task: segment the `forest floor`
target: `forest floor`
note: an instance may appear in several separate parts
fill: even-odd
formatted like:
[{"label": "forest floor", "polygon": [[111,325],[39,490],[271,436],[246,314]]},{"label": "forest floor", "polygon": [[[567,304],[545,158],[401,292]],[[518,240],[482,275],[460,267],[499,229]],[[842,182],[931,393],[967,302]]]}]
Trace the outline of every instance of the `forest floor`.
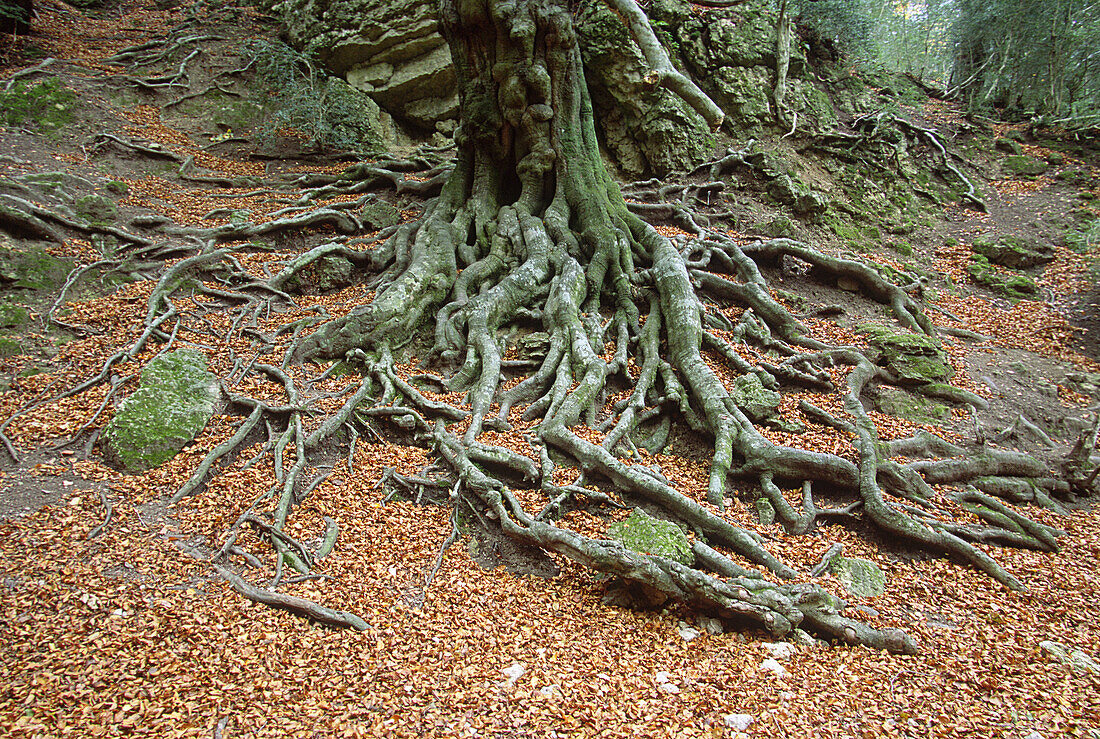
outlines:
[{"label": "forest floor", "polygon": [[[323,531],[323,515],[338,518],[343,533],[322,569],[330,578],[287,585],[285,591],[356,613],[370,624],[368,631],[335,630],[241,599],[206,562],[230,521],[271,485],[274,470],[232,464],[201,493],[174,507],[166,503],[209,450],[230,436],[241,418],[217,414],[197,440],[171,461],[140,475],[123,475],[84,441],[114,413],[110,387],[102,385],[72,397],[46,402],[0,428],[20,453],[0,473],[0,736],[314,737],[363,736],[713,736],[1100,737],[1100,675],[1066,666],[1040,644],[1052,640],[1100,661],[1100,511],[1081,500],[1062,513],[1031,509],[1029,515],[1067,532],[1058,554],[985,548],[1028,588],[1014,593],[973,569],[828,525],[796,540],[758,522],[750,505],[740,500],[726,515],[763,535],[783,561],[807,572],[833,542],[880,565],[889,585],[882,597],[853,598],[832,575],[813,578],[875,625],[902,627],[921,644],[916,657],[795,639],[784,650],[757,632],[708,633],[688,610],[636,611],[605,605],[601,578],[560,558],[550,579],[476,564],[500,542],[466,540],[446,551],[429,589],[424,586],[452,526],[448,509],[392,499],[379,483],[387,466],[414,475],[430,461],[426,450],[366,438],[296,513],[286,530],[304,540]],[[31,80],[56,79],[76,98],[49,98],[65,120],[41,117],[0,128],[0,171],[6,179],[51,172],[73,207],[113,205],[110,222],[151,239],[165,223],[211,227],[228,221],[203,216],[226,206],[258,220],[294,199],[293,187],[276,195],[181,178],[177,161],[155,157],[157,149],[193,159],[205,176],[273,178],[338,171],[346,165],[281,144],[264,148],[216,124],[207,96],[169,106],[241,66],[245,38],[270,33],[247,9],[221,8],[217,28],[192,27],[200,51],[179,84],[150,88],[109,57],[128,47],[167,38],[183,19],[182,10],[140,1],[93,12],[42,0],[35,33],[0,57],[0,82],[53,57]],[[912,259],[936,276],[937,323],[972,330],[989,340],[946,339],[958,382],[991,401],[977,423],[1001,430],[1023,413],[1064,450],[1097,398],[1081,393],[1076,373],[1100,372],[1100,251],[1095,244],[1072,249],[1063,238],[1075,212],[1096,207],[1098,164],[1067,141],[1025,141],[1025,152],[1042,159],[1061,148],[1060,164],[1035,179],[1002,174],[1000,152],[984,152],[979,162],[990,213],[950,204],[906,237]],[[58,315],[81,331],[44,328],[69,269],[104,259],[105,242],[92,232],[46,243],[0,233],[4,253],[36,254],[52,275],[42,284],[22,284],[10,264],[4,282],[1,419],[94,375],[109,356],[135,341],[158,273],[84,280],[71,289]],[[1010,302],[970,282],[965,270],[975,235],[1029,233],[1052,247],[1056,258],[1037,278],[1043,298]],[[844,305],[844,320],[814,319],[823,337],[849,336],[858,320],[883,317],[881,308],[837,287],[786,274],[781,286],[804,300],[807,320],[819,306]],[[329,234],[323,226],[275,236],[264,249],[237,254],[250,269],[276,265]],[[271,332],[321,303],[336,316],[364,298],[361,284],[300,298],[296,309],[267,317]],[[683,447],[658,458],[667,477],[692,495],[704,495],[707,469]],[[960,120],[949,105],[937,103],[909,112],[946,131]],[[949,437],[971,431],[972,419],[957,414],[930,427]],[[208,356],[215,374],[232,375],[231,347],[218,347]],[[417,217],[417,198],[387,195],[405,220]],[[160,350],[152,344],[123,365],[132,376]],[[1023,431],[1016,443],[1038,455],[1045,445]],[[576,511],[578,527],[606,526],[607,521]],[[861,256],[887,264],[900,259],[896,249]],[[101,134],[144,143],[144,152],[114,144]],[[810,224],[798,236],[823,241],[831,237]],[[910,431],[916,424],[898,418],[881,421]],[[259,538],[241,544],[265,557]],[[821,431],[821,445],[847,444]]]}]

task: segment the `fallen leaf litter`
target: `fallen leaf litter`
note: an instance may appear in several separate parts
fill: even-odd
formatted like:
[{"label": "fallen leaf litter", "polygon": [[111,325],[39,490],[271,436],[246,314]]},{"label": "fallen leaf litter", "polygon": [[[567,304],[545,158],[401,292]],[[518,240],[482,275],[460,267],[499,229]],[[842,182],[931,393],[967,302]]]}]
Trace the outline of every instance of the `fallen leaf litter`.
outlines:
[{"label": "fallen leaf litter", "polygon": [[[61,455],[30,474],[74,479],[63,503],[0,522],[4,649],[0,658],[0,723],[12,737],[123,735],[207,737],[220,726],[226,736],[625,736],[629,735],[722,736],[726,713],[750,714],[753,734],[777,736],[976,736],[1077,735],[1100,726],[1100,678],[1074,672],[1041,656],[1038,641],[1052,638],[1096,655],[1100,644],[1100,521],[1094,513],[1063,517],[1032,510],[1031,516],[1068,531],[1060,555],[996,549],[996,558],[1030,585],[1027,593],[1011,593],[984,576],[948,561],[892,554],[839,526],[824,526],[812,537],[792,538],[757,523],[754,511],[739,500],[723,515],[769,538],[777,557],[807,571],[833,541],[881,566],[891,586],[881,598],[847,598],[874,625],[904,627],[920,641],[924,652],[911,658],[853,648],[795,645],[784,678],[761,671],[763,635],[734,633],[683,640],[677,630],[687,611],[637,612],[604,606],[599,578],[560,559],[561,574],[550,580],[482,570],[458,547],[448,551],[428,593],[422,590],[425,576],[450,528],[448,510],[389,500],[376,485],[385,468],[416,475],[429,461],[425,450],[361,441],[354,456],[354,474],[339,465],[288,523],[288,532],[304,540],[321,534],[324,514],[339,518],[344,534],[322,569],[331,579],[288,585],[285,591],[356,612],[372,625],[367,632],[332,631],[240,599],[202,561],[201,541],[217,542],[231,521],[275,481],[271,468],[242,469],[242,458],[217,475],[204,492],[158,518],[156,505],[188,478],[206,450],[232,435],[238,419],[217,415],[194,445],[158,469],[126,477],[100,464]],[[117,347],[135,339],[151,284],[144,281],[101,299],[71,303],[69,318],[108,332],[68,344],[56,360],[70,378],[86,377]],[[1011,309],[944,298],[943,305],[973,329],[1006,346],[1037,347],[1068,360],[1066,322],[1043,304],[1020,303]],[[108,390],[101,388],[45,406],[11,424],[8,434],[26,448],[62,441],[94,413]],[[90,20],[77,34],[62,12],[48,11],[40,28],[45,43],[94,69],[129,40],[104,41],[119,25]],[[135,200],[191,224],[212,208],[197,191],[149,179],[131,181]],[[707,467],[681,455],[646,455],[683,491],[704,502]],[[143,136],[168,147],[191,145],[143,107],[127,112]],[[22,378],[0,401],[5,417],[57,378],[45,374]],[[172,13],[135,7],[120,25],[167,30]],[[852,453],[845,433],[816,425],[807,438],[829,451]],[[318,299],[332,315],[342,315],[364,297],[355,287]],[[210,354],[211,370],[226,377],[232,368],[228,350],[245,355],[250,347],[243,341]],[[281,385],[250,382],[234,389],[265,400],[286,401]],[[607,519],[577,510],[565,519],[571,527],[590,532],[606,528]],[[104,536],[85,538],[104,516],[98,493],[104,487],[116,511]],[[532,456],[521,424],[492,441]],[[258,329],[270,333],[302,316],[306,307],[269,317]],[[249,270],[292,256],[281,253],[240,255]],[[876,416],[885,434],[907,435],[913,424]],[[244,172],[226,159],[209,157],[200,164],[228,175]],[[268,551],[257,537],[242,536],[241,545],[259,557]],[[127,365],[135,374],[156,352],[149,348]],[[840,397],[812,393],[815,404],[835,409]],[[821,320],[821,337],[835,342],[839,328]],[[844,590],[828,575],[817,580],[837,596]],[[88,258],[87,244],[69,243],[72,256]],[[785,396],[781,411],[795,416],[794,396]],[[299,381],[321,369],[293,368]],[[1065,280],[1081,274],[1068,257]]]}]

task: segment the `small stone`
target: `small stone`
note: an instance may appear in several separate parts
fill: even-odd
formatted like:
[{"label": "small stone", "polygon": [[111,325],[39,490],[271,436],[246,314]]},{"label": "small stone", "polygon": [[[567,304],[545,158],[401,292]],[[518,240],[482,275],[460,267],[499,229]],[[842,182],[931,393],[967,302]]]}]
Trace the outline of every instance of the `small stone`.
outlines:
[{"label": "small stone", "polygon": [[654,680],[659,684],[668,683],[670,679],[668,671],[660,671],[656,673]]},{"label": "small stone", "polygon": [[761,671],[774,673],[780,679],[787,677],[788,672],[779,662],[772,658],[769,658],[762,661],[760,665]]},{"label": "small stone", "polygon": [[1053,657],[1059,660],[1063,660],[1067,659],[1069,652],[1068,648],[1058,642],[1048,640],[1040,642],[1039,646],[1041,652],[1049,657]]},{"label": "small stone", "polygon": [[702,616],[700,616],[697,621],[699,627],[708,634],[716,636],[724,633],[724,628],[722,623],[719,619]]},{"label": "small stone", "polygon": [[1068,662],[1075,672],[1083,672],[1095,675],[1100,674],[1100,665],[1087,654],[1080,650],[1074,650],[1069,655]]},{"label": "small stone", "polygon": [[658,689],[662,691],[669,694],[676,694],[680,693],[680,688],[676,684],[672,683],[663,683],[658,686]]},{"label": "small stone", "polygon": [[793,637],[796,642],[804,646],[813,647],[817,647],[817,640],[809,633],[802,629],[795,629],[793,633]]},{"label": "small stone", "polygon": [[1033,731],[1026,735],[1025,739],[1045,739],[1044,735],[1034,729]]},{"label": "small stone", "polygon": [[792,645],[784,642],[772,643],[764,642],[763,645],[773,658],[777,660],[788,660],[793,656],[794,652]]},{"label": "small stone", "polygon": [[542,696],[548,698],[554,698],[561,694],[560,689],[555,685],[549,685],[539,688],[538,692]]},{"label": "small stone", "polygon": [[526,666],[522,663],[517,662],[502,671],[507,678],[507,680],[503,683],[505,687],[510,687],[514,686],[521,676],[526,672]]},{"label": "small stone", "polygon": [[753,715],[742,713],[735,713],[733,714],[728,714],[723,717],[723,723],[729,729],[735,732],[743,732],[748,730],[754,720]]},{"label": "small stone", "polygon": [[680,622],[678,629],[678,633],[684,641],[692,641],[701,636],[701,632],[698,630],[683,622]]}]

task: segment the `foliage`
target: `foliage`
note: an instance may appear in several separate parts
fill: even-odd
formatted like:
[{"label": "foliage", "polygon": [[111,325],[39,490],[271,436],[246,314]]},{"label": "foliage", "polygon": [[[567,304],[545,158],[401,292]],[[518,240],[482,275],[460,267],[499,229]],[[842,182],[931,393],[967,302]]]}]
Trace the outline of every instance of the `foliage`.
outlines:
[{"label": "foliage", "polygon": [[370,149],[369,153],[376,153],[377,143],[369,128],[364,109],[371,105],[369,99],[339,80],[326,75],[305,55],[278,41],[258,40],[252,42],[248,50],[256,71],[257,92],[265,117],[259,132],[261,140],[267,144],[279,136],[302,137],[308,146],[320,148],[332,147],[350,150]]},{"label": "foliage", "polygon": [[7,0],[0,0],[0,28],[6,27],[6,21],[25,22],[29,20],[25,9],[14,3]]},{"label": "foliage", "polygon": [[7,126],[19,126],[29,122],[40,128],[57,128],[68,123],[72,116],[71,110],[76,98],[72,91],[64,87],[58,79],[51,78],[34,84],[18,81],[7,90],[0,93],[0,122]]},{"label": "foliage", "polygon": [[971,108],[994,106],[1024,113],[1035,113],[1079,119],[1100,114],[1100,70],[1096,63],[1096,51],[1100,44],[1100,7],[1092,0],[1056,0],[1040,3],[1023,0],[1001,0],[994,2],[963,0],[951,29],[955,48],[951,85],[960,91]]}]

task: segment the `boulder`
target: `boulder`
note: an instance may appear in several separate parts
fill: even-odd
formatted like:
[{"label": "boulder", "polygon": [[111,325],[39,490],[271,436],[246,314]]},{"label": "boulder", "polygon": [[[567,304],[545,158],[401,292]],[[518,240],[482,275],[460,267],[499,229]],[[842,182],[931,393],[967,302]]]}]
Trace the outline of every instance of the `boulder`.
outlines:
[{"label": "boulder", "polygon": [[912,385],[948,380],[954,373],[936,339],[925,334],[912,332],[882,324],[864,324],[859,327],[860,331],[867,334],[867,341],[879,351],[877,362],[895,376],[899,383]]},{"label": "boulder", "polygon": [[981,237],[975,238],[972,245],[974,252],[985,257],[992,263],[1016,269],[1027,269],[1052,262],[1055,256],[1053,248],[1048,244],[1032,236],[1008,234],[997,238]]},{"label": "boulder", "polygon": [[732,387],[729,388],[731,397],[736,405],[743,410],[748,417],[755,421],[763,421],[773,418],[777,415],[781,397],[779,393],[765,388],[758,375],[751,373],[746,373],[735,378]]},{"label": "boulder", "polygon": [[352,87],[367,93],[381,108],[412,127],[432,131],[438,122],[458,115],[456,80],[447,46],[438,31],[434,4],[405,0],[352,0],[332,4],[324,0],[283,0],[274,4],[272,10],[286,25],[291,43],[315,57],[334,73],[344,76]]},{"label": "boulder", "polygon": [[694,555],[689,542],[683,531],[673,522],[653,518],[640,509],[634,509],[630,517],[609,527],[608,535],[629,549],[666,558],[689,566],[694,563]]},{"label": "boulder", "polygon": [[217,378],[208,371],[206,358],[194,349],[181,349],[160,356],[151,361],[142,372],[138,389],[125,401],[103,431],[103,453],[108,462],[128,472],[140,472],[157,466],[172,458],[184,446],[196,438],[212,416],[220,394]]},{"label": "boulder", "polygon": [[851,595],[857,597],[876,597],[885,593],[885,576],[877,564],[866,559],[838,556],[831,561],[828,571],[832,572]]},{"label": "boulder", "polygon": [[1003,166],[1006,172],[1017,175],[1027,177],[1033,177],[1043,174],[1048,168],[1048,163],[1033,157],[1025,155],[1010,155],[1004,159]]}]

